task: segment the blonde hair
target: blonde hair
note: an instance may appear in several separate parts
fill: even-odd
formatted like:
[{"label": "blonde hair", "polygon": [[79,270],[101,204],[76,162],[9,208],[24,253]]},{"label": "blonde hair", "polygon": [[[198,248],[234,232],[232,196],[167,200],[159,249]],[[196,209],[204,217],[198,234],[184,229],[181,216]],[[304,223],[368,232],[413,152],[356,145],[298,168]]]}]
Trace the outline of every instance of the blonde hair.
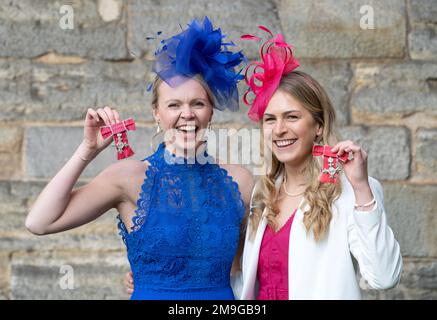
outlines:
[{"label": "blonde hair", "polygon": [[[290,94],[301,103],[304,108],[310,112],[313,118],[323,129],[322,135],[317,138],[317,143],[334,145],[338,141],[334,130],[335,112],[328,96],[319,83],[306,73],[298,71],[294,71],[281,79],[278,89]],[[309,206],[309,210],[305,212],[303,221],[308,233],[311,229],[317,243],[326,236],[332,216],[331,207],[332,203],[341,193],[341,183],[331,184],[322,184],[319,180],[322,164],[321,157],[316,158],[311,156],[304,173],[310,182],[303,195]],[[265,208],[266,216],[269,225],[276,229],[277,221],[276,217],[278,213],[277,200],[279,193],[278,185],[282,182],[285,172],[284,163],[281,163],[272,153],[272,160],[269,167],[265,166],[266,174],[261,177],[256,186],[253,202],[254,208],[250,219],[252,227],[250,237],[254,237]]]}]

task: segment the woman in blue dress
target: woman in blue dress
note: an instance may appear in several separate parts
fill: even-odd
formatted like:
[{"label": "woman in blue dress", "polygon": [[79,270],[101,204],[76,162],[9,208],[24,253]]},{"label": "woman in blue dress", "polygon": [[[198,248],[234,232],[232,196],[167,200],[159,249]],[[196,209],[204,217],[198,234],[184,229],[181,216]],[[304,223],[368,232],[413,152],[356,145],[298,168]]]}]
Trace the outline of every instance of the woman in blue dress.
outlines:
[{"label": "woman in blue dress", "polygon": [[253,185],[252,177],[249,171],[238,165],[219,164],[207,154],[203,133],[211,124],[214,108],[238,110],[238,93],[236,84],[242,77],[232,69],[243,60],[243,55],[226,50],[229,43],[223,43],[220,29],[214,29],[207,17],[201,22],[194,19],[183,32],[162,42],[162,47],[156,53],[155,71],[157,75],[153,85],[152,111],[158,129],[165,132],[165,140],[152,155],[140,161],[129,159],[112,164],[86,185],[76,189],[72,189],[78,178],[88,164],[111,143],[112,138],[104,139],[99,135],[99,127],[120,122],[120,116],[116,109],[108,107],[88,110],[85,118],[84,139],[72,157],[47,185],[36,200],[26,220],[26,228],[34,234],[41,235],[61,232],[86,224],[114,207],[118,210],[120,233],[126,246],[135,286],[131,299],[196,299],[215,299],[222,300],[234,298],[230,283],[231,269],[234,261],[239,261],[237,252],[239,241],[242,237],[240,229]]}]

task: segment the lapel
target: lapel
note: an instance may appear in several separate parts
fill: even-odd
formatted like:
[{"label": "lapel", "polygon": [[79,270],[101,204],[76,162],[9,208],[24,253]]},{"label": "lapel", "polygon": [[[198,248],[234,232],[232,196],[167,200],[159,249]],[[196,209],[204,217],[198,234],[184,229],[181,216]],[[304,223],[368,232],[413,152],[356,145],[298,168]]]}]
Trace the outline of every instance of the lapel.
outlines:
[{"label": "lapel", "polygon": [[[246,234],[246,238],[244,250],[245,250],[244,257],[244,269],[243,280],[242,299],[256,299],[255,294],[258,263],[260,249],[264,233],[267,226],[267,220],[265,216],[265,209],[257,230],[253,241],[248,240],[248,234]],[[297,233],[302,232],[302,227],[300,225],[303,219],[303,213],[310,208],[306,201],[302,199],[296,211],[290,234],[289,257],[289,282],[290,280],[290,263],[294,262],[291,256],[292,239],[292,235],[297,232]],[[289,297],[291,291],[289,289]],[[290,282],[289,287],[290,289]]]},{"label": "lapel", "polygon": [[242,294],[242,299],[255,299],[255,286],[257,273],[258,261],[261,244],[265,230],[267,226],[267,220],[264,215],[265,210],[257,229],[255,237],[253,241],[248,240],[247,236],[245,248],[246,252],[245,266],[244,267],[245,270],[243,275],[244,279]]},{"label": "lapel", "polygon": [[298,244],[295,240],[301,238],[302,231],[305,235],[305,228],[303,225],[303,215],[309,208],[309,204],[303,199],[302,199],[296,211],[291,228],[289,238],[288,261],[288,290],[289,300],[291,300],[294,293],[293,286],[294,282],[293,280],[294,276],[293,273],[294,269],[293,264],[296,263],[303,263],[298,261],[293,257],[298,249],[299,250],[303,243]]}]

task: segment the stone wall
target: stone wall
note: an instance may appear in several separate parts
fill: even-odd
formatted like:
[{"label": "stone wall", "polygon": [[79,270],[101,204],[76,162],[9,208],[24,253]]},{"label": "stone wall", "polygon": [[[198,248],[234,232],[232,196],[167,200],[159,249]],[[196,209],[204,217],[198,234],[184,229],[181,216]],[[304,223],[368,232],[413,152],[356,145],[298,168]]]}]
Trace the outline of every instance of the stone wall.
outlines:
[{"label": "stone wall", "polygon": [[[69,158],[81,141],[83,120],[88,106],[116,105],[121,114],[135,118],[140,129],[130,137],[138,160],[151,153],[150,138],[155,130],[149,107],[150,97],[145,85],[152,80],[151,65],[156,44],[144,39],[160,29],[171,35],[192,18],[207,15],[244,49],[249,58],[257,57],[257,46],[237,40],[240,34],[256,32],[257,25],[263,24],[275,32],[283,32],[287,40],[293,44],[303,70],[313,75],[327,90],[335,105],[342,137],[358,141],[369,153],[370,174],[383,183],[388,220],[401,246],[404,262],[404,270],[400,286],[386,291],[363,290],[367,299],[437,299],[437,159],[437,2],[433,0],[336,1],[332,0],[225,0],[219,1],[185,0],[98,0],[51,1],[35,0],[0,0],[0,165],[3,169],[0,173],[0,299],[127,299],[122,282],[128,267],[124,245],[117,234],[114,210],[86,226],[64,233],[42,237],[32,236],[24,227],[24,219],[37,195]],[[214,126],[232,128],[252,127],[245,115],[247,109],[243,106],[237,114],[216,112]],[[83,173],[78,185],[85,183],[115,160],[113,150],[107,149]],[[62,5],[71,5],[74,10],[74,30],[63,30],[59,24]],[[374,15],[374,29],[362,29],[359,22],[366,13],[359,10],[365,5],[370,5]],[[74,290],[62,288],[62,266],[71,266],[74,271]]]}]

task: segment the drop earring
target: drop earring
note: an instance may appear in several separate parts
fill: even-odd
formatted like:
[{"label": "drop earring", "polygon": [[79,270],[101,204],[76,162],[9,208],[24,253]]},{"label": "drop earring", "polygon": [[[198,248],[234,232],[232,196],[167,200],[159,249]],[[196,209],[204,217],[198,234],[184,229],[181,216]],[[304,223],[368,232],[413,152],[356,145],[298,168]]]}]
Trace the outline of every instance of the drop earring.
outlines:
[{"label": "drop earring", "polygon": [[156,127],[156,132],[152,137],[151,142],[150,140],[150,145],[152,150],[155,150],[154,145],[154,140],[161,132],[162,131],[159,124],[160,124],[160,121],[158,120],[156,121],[157,129]]},{"label": "drop earring", "polygon": [[204,142],[208,142],[206,141],[208,140],[207,137],[212,129],[211,130],[212,126],[212,123],[210,122],[208,122],[207,130],[204,132],[203,137],[202,136]]}]

